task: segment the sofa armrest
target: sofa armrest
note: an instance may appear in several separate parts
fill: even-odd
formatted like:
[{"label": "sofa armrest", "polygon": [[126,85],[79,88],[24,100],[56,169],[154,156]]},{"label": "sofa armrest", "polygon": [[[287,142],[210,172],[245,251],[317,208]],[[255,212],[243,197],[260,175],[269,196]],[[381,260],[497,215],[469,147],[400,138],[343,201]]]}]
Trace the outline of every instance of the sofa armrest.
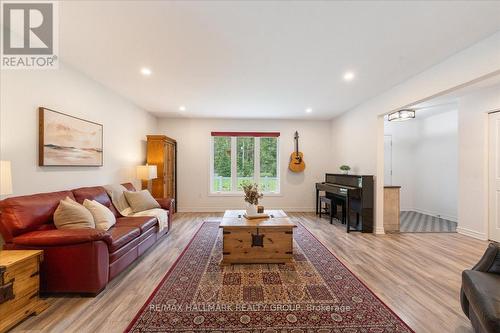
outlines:
[{"label": "sofa armrest", "polygon": [[[464,290],[463,286],[462,286],[460,290],[460,302],[463,313],[468,317],[466,318],[470,318],[469,309],[469,300],[468,300]],[[463,282],[461,283],[463,284]]]},{"label": "sofa armrest", "polygon": [[70,245],[101,240],[105,241],[109,241],[110,235],[102,231],[98,231],[94,229],[53,229],[55,230],[34,231],[23,234],[14,238],[13,241],[14,245],[30,246],[34,247],[39,246],[47,247],[54,246]]},{"label": "sofa armrest", "polygon": [[170,211],[175,201],[173,198],[155,198],[155,199],[158,203],[162,209],[168,210]]},{"label": "sofa armrest", "polygon": [[175,201],[175,199],[171,198],[156,198],[157,201],[162,209],[164,209],[168,211],[168,220],[167,231],[170,230],[170,226],[172,225],[173,214],[174,210],[173,208]]},{"label": "sofa armrest", "polygon": [[500,248],[498,244],[494,243],[490,243],[488,247],[483,255],[479,261],[472,269],[476,271],[487,272],[500,274]]}]

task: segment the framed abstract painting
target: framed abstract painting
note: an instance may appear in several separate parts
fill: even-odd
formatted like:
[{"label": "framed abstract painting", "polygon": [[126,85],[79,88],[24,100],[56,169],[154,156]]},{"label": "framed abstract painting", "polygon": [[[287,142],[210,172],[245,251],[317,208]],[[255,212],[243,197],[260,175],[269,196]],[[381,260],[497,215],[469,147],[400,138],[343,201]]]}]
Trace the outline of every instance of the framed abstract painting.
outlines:
[{"label": "framed abstract painting", "polygon": [[103,166],[103,125],[85,120],[52,110],[40,106],[39,111],[39,166]]}]

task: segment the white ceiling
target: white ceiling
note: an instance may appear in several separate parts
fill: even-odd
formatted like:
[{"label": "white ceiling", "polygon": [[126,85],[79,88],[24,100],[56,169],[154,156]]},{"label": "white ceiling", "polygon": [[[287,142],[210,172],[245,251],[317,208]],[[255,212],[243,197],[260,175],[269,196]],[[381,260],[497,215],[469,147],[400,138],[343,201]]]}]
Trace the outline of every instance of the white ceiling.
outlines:
[{"label": "white ceiling", "polygon": [[[289,118],[329,119],[386,90],[482,39],[500,30],[500,2],[310,2],[246,2],[100,1],[67,1],[60,4],[60,52],[63,60],[147,110],[161,117]],[[344,82],[342,76],[349,69],[357,74],[353,82]],[[152,69],[152,76],[144,77],[139,72],[144,65]],[[179,105],[186,105],[187,111],[179,112]],[[308,106],[314,110],[309,114],[303,112]]]}]

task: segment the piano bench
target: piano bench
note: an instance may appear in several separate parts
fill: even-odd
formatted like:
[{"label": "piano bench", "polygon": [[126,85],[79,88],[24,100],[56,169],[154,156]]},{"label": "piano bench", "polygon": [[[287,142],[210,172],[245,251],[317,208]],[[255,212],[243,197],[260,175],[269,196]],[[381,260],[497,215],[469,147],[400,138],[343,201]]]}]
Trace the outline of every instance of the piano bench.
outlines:
[{"label": "piano bench", "polygon": [[336,207],[339,206],[341,206],[342,216],[342,221],[341,219],[342,224],[346,224],[347,222],[347,205],[346,198],[335,196],[333,199],[333,205],[335,205],[334,215],[336,215],[337,211]]},{"label": "piano bench", "polygon": [[332,225],[333,221],[333,217],[334,213],[333,204],[331,199],[325,196],[321,196],[320,199],[319,216],[321,219],[323,208],[323,203],[324,203],[326,207],[324,208],[328,207],[328,210],[330,218],[330,222]]}]

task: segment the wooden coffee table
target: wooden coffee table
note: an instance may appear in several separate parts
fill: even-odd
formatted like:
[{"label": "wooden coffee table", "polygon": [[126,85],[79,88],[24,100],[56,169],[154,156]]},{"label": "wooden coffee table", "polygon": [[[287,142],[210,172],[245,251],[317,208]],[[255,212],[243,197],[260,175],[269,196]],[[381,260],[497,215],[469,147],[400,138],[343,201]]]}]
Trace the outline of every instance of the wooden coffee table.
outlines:
[{"label": "wooden coffee table", "polygon": [[291,261],[293,257],[293,230],[296,226],[286,215],[282,210],[268,210],[264,211],[271,217],[260,219],[247,219],[243,217],[245,210],[227,210],[224,215],[220,227],[223,231],[223,257],[221,264],[226,265],[230,264],[257,263],[283,263]]}]

